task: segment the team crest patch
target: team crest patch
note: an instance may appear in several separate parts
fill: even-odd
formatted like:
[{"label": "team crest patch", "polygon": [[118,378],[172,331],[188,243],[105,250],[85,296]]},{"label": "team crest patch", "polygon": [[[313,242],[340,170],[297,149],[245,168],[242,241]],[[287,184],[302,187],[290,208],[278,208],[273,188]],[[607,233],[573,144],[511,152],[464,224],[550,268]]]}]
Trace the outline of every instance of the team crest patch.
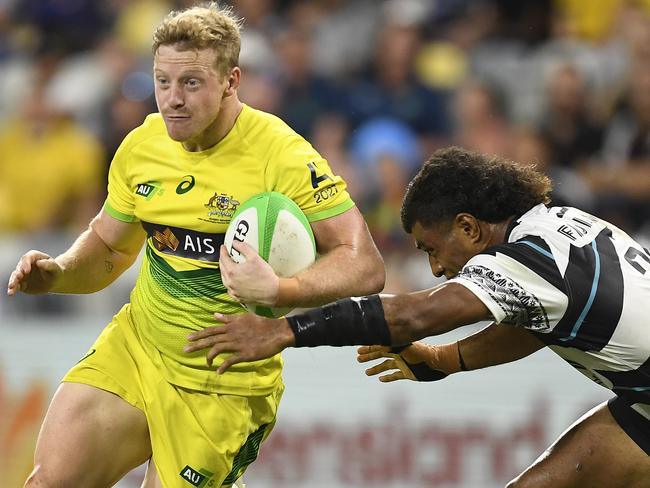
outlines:
[{"label": "team crest patch", "polygon": [[230,196],[224,193],[219,193],[215,192],[204,206],[208,210],[207,219],[200,219],[215,223],[229,223],[240,204],[240,202],[231,195]]},{"label": "team crest patch", "polygon": [[198,488],[202,488],[214,485],[214,482],[211,478],[215,474],[205,469],[201,469],[197,471],[188,465],[186,465],[179,474],[182,478],[190,484]]}]

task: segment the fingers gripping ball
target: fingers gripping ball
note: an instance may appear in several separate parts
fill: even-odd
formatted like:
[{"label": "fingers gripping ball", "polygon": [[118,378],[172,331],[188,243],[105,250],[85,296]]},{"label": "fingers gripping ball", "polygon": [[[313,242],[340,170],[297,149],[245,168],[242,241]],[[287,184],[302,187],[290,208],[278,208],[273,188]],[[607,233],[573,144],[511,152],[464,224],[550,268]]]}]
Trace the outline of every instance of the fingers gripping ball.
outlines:
[{"label": "fingers gripping ball", "polygon": [[[279,277],[290,277],[308,267],[315,261],[316,253],[315,240],[307,218],[294,201],[279,192],[265,192],[252,197],[241,205],[233,217],[226,232],[224,243],[228,252],[235,262],[242,262],[246,259],[232,246],[233,241],[244,242],[251,246],[272,268]],[[251,306],[244,304],[248,310],[262,316],[277,318],[289,312],[292,308],[273,308],[261,306]]]}]

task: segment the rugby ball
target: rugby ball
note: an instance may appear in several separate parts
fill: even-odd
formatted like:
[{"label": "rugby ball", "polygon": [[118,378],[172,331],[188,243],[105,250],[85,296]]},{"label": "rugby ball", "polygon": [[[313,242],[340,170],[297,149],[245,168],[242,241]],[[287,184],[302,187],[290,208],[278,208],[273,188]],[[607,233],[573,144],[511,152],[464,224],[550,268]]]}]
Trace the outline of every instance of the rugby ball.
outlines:
[{"label": "rugby ball", "polygon": [[[224,244],[229,254],[235,262],[242,263],[245,259],[232,245],[234,241],[246,242],[268,263],[279,277],[290,277],[308,267],[315,261],[316,255],[315,240],[307,218],[295,202],[283,194],[276,192],[264,192],[250,198],[241,205],[233,216],[225,235]],[[276,318],[289,313],[293,308],[274,308],[243,304],[248,310],[262,316]]]}]

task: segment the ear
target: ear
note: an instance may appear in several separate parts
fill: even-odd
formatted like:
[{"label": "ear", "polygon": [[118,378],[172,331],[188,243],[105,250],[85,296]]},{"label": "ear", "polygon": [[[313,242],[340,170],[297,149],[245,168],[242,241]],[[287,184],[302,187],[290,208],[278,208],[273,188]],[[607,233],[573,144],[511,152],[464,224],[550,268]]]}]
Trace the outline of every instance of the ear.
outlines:
[{"label": "ear", "polygon": [[238,67],[233,67],[230,71],[226,76],[226,82],[227,82],[224,93],[224,97],[228,97],[235,94],[239,86],[241,78],[241,69]]},{"label": "ear", "polygon": [[478,219],[469,213],[461,213],[456,215],[454,222],[455,227],[468,239],[473,242],[479,242],[482,236],[482,231]]}]

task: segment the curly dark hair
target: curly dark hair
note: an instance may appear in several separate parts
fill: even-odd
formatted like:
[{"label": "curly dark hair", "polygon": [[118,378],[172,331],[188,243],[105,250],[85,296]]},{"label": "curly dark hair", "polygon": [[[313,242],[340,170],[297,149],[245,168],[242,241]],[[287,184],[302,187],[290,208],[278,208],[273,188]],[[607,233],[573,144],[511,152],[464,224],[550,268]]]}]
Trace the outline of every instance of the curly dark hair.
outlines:
[{"label": "curly dark hair", "polygon": [[539,203],[549,203],[552,186],[549,178],[537,171],[534,167],[521,165],[496,157],[490,157],[457,147],[449,147],[435,152],[409,184],[404,197],[401,212],[401,219],[404,230],[410,234],[416,221],[426,226],[449,220],[459,213],[466,212],[483,221],[491,223],[501,222],[512,216],[522,214]]}]

